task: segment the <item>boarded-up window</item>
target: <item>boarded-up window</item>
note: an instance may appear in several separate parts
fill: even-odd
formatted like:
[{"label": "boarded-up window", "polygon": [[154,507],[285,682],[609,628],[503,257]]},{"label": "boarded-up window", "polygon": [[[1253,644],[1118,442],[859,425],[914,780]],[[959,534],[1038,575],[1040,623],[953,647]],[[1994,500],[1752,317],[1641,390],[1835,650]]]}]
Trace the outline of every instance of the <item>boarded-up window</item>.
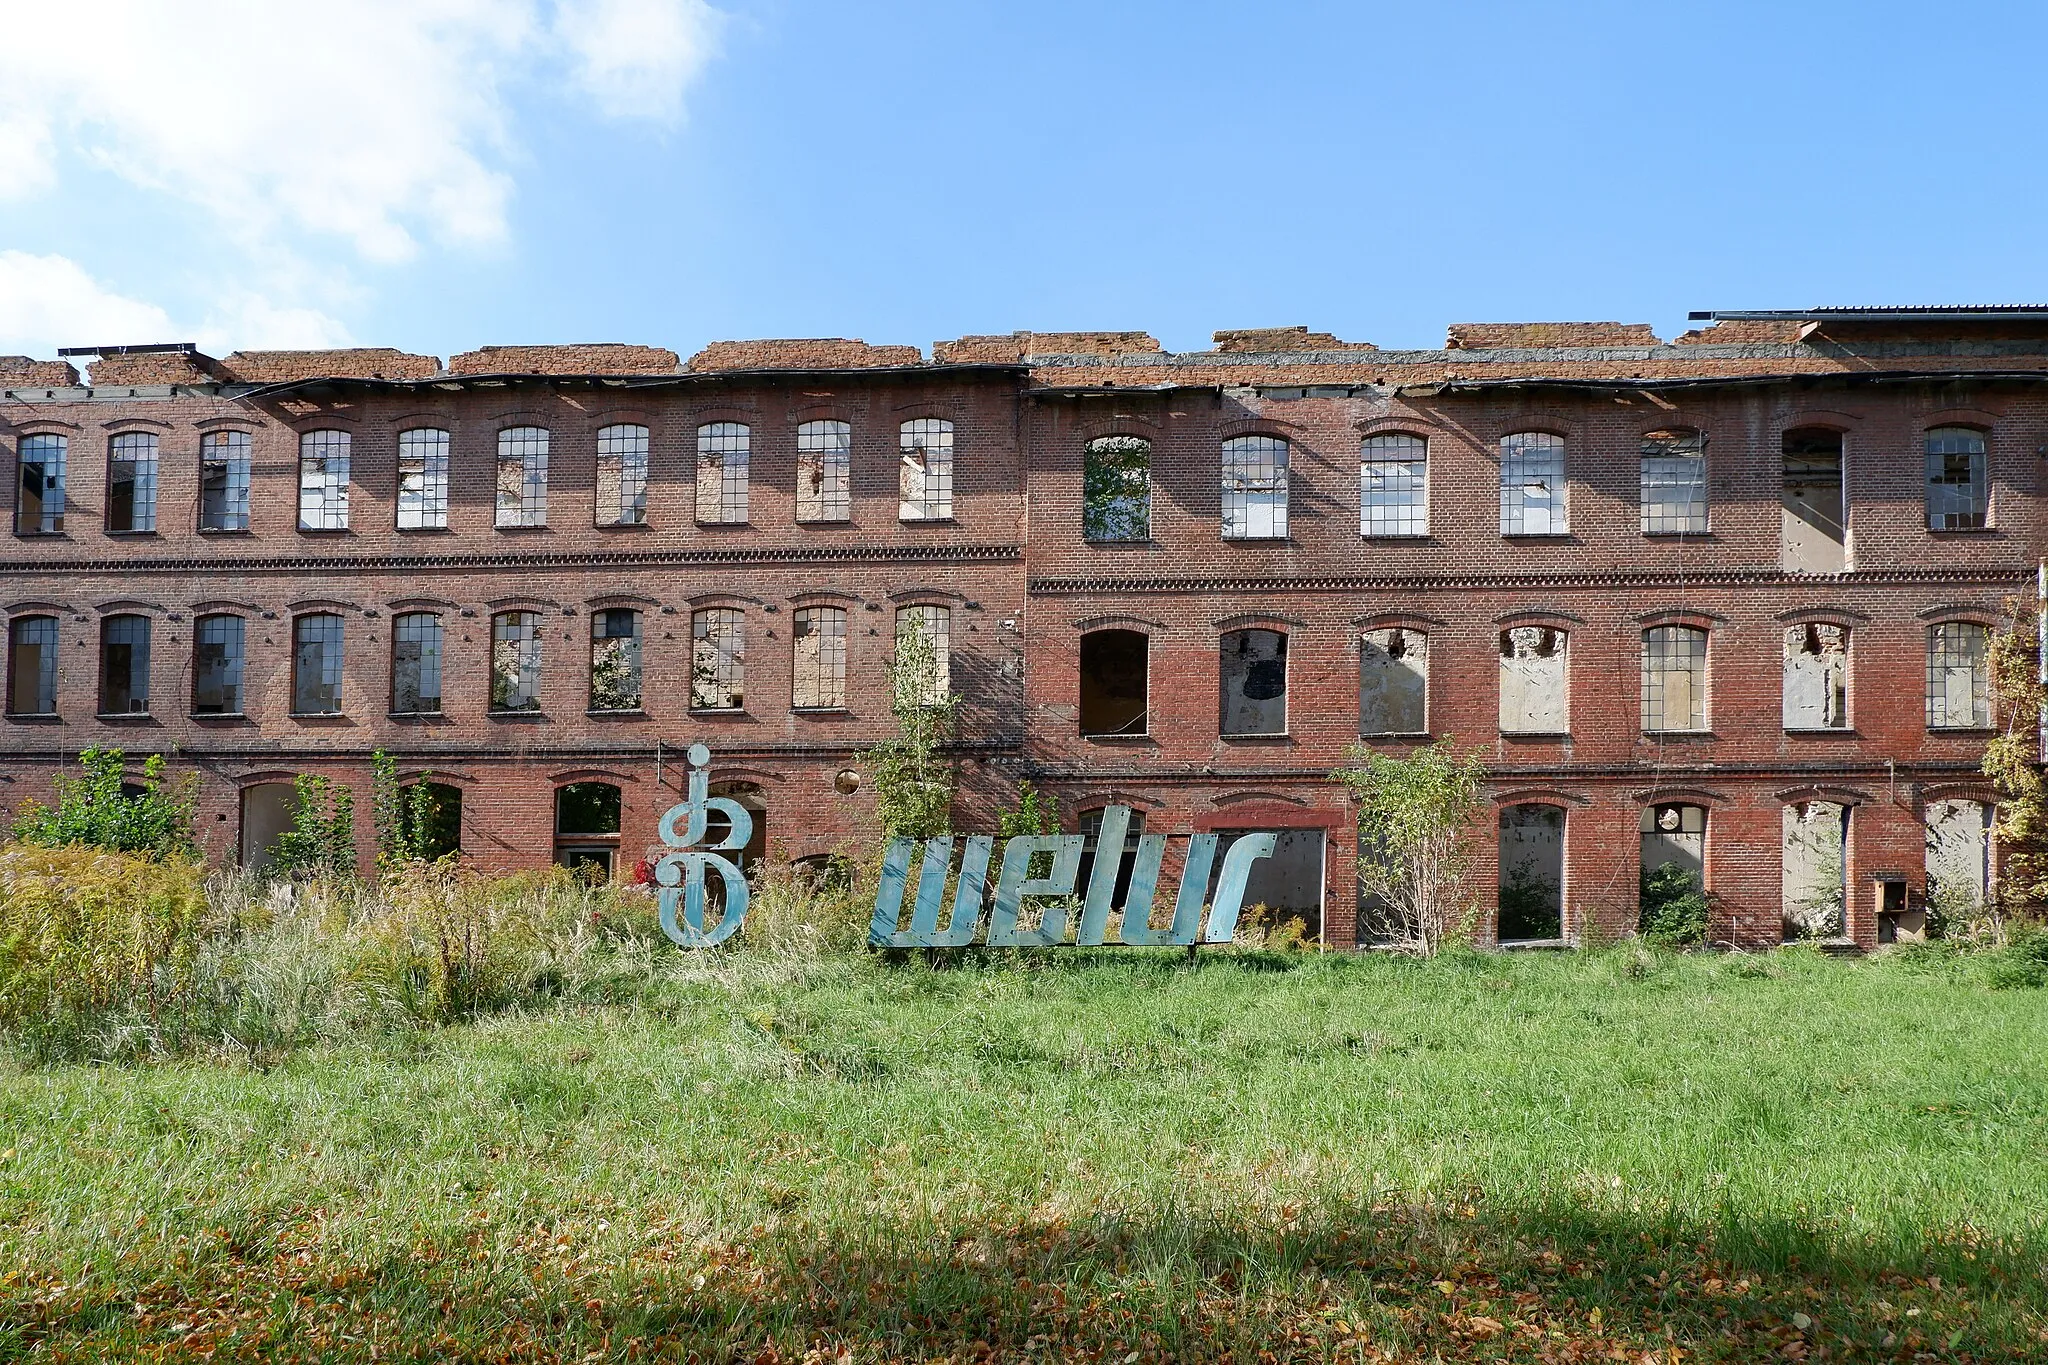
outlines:
[{"label": "boarded-up window", "polygon": [[550,432],[540,427],[515,427],[499,432],[496,471],[495,525],[501,528],[540,527],[547,522],[547,474]]},{"label": "boarded-up window", "polygon": [[153,433],[123,432],[112,437],[109,453],[109,480],[106,529],[110,531],[152,531],[156,529],[156,516],[159,448],[157,436]]},{"label": "boarded-up window", "polygon": [[954,455],[952,422],[940,419],[918,419],[902,423],[899,431],[900,479],[900,520],[948,520],[953,514]]},{"label": "boarded-up window", "polygon": [[1147,733],[1148,639],[1142,632],[1122,629],[1092,631],[1081,638],[1079,657],[1079,726],[1081,735],[1141,735]]},{"label": "boarded-up window", "polygon": [[1790,430],[1782,437],[1781,568],[1792,573],[1838,573],[1847,569],[1846,512],[1843,469],[1843,439],[1839,432],[1814,428]]},{"label": "boarded-up window", "polygon": [[846,421],[814,420],[799,425],[797,435],[797,458],[796,518],[800,521],[845,521],[850,519],[850,471],[851,427]]},{"label": "boarded-up window", "polygon": [[1927,900],[1940,917],[1952,924],[1971,919],[1982,909],[1989,889],[1992,808],[1976,800],[1951,799],[1928,802],[1925,813]]},{"label": "boarded-up window", "polygon": [[1089,443],[1084,454],[1084,491],[1083,522],[1084,538],[1090,541],[1144,541],[1150,538],[1150,443],[1139,437],[1117,435],[1098,438]]},{"label": "boarded-up window", "polygon": [[492,620],[491,689],[490,709],[495,712],[527,712],[540,710],[541,631],[539,613],[527,611],[499,613]]},{"label": "boarded-up window", "polygon": [[1932,530],[1978,529],[1987,525],[1989,494],[1986,443],[1984,434],[1971,428],[1949,428],[1930,429],[1925,436],[1927,526]]},{"label": "boarded-up window", "polygon": [[351,453],[350,433],[336,430],[321,430],[302,433],[300,443],[299,530],[347,530]]},{"label": "boarded-up window", "polygon": [[744,617],[740,610],[731,608],[709,608],[692,613],[692,638],[691,710],[738,710],[744,706]]},{"label": "boarded-up window", "polygon": [[1815,623],[1791,626],[1784,633],[1783,688],[1783,727],[1788,730],[1847,728],[1849,721],[1846,701],[1848,632],[1844,627]]},{"label": "boarded-up window", "polygon": [[400,432],[398,438],[398,480],[396,522],[398,529],[437,529],[447,527],[450,434],[442,429],[420,428]]},{"label": "boarded-up window", "polygon": [[1500,530],[1503,535],[1564,534],[1568,529],[1565,489],[1565,442],[1561,437],[1545,432],[1519,432],[1503,437],[1500,444]]},{"label": "boarded-up window", "polygon": [[1928,727],[1982,729],[1991,726],[1987,628],[1969,622],[1944,622],[1929,628],[1926,711]]},{"label": "boarded-up window", "polygon": [[642,706],[641,612],[630,608],[609,608],[593,612],[591,618],[591,657],[590,710],[595,711],[635,711]]},{"label": "boarded-up window", "polygon": [[847,615],[843,608],[829,606],[800,607],[793,615],[794,661],[793,706],[798,709],[842,708],[846,705]]},{"label": "boarded-up window", "polygon": [[596,486],[593,515],[597,525],[640,525],[645,523],[649,452],[649,428],[635,424],[615,424],[600,429],[596,435]]},{"label": "boarded-up window", "polygon": [[1221,639],[1221,732],[1225,735],[1281,735],[1287,732],[1287,637],[1278,631],[1250,629],[1227,633]]},{"label": "boarded-up window", "polygon": [[1568,730],[1567,660],[1567,634],[1561,630],[1540,626],[1518,626],[1500,632],[1500,668],[1499,720],[1502,733],[1562,734]]},{"label": "boarded-up window", "polygon": [[1845,881],[1849,807],[1824,800],[1786,804],[1782,817],[1782,885],[1784,936],[1788,941],[1803,938],[1838,938],[1845,933]]},{"label": "boarded-up window", "polygon": [[906,694],[906,699],[922,705],[943,702],[950,692],[950,608],[936,605],[912,605],[897,609],[895,624],[897,684]]},{"label": "boarded-up window", "polygon": [[1563,899],[1565,812],[1561,806],[1531,803],[1503,807],[1499,816],[1499,912],[1497,936],[1501,942],[1557,940],[1563,938]]},{"label": "boarded-up window", "polygon": [[20,477],[15,522],[16,533],[25,535],[58,533],[64,529],[66,464],[69,439],[63,435],[38,433],[22,437],[19,444]]},{"label": "boarded-up window", "polygon": [[1383,433],[1365,438],[1361,445],[1361,535],[1372,537],[1422,536],[1428,534],[1427,479],[1427,441],[1422,437],[1407,433]]},{"label": "boarded-up window", "polygon": [[701,523],[745,523],[748,517],[749,466],[751,433],[748,425],[736,423],[712,423],[699,426],[696,489],[696,520]]},{"label": "boarded-up window", "polygon": [[1222,536],[1226,539],[1286,538],[1288,534],[1288,491],[1289,445],[1283,438],[1255,435],[1229,439],[1222,445]]},{"label": "boarded-up window", "polygon": [[1642,632],[1641,703],[1643,729],[1648,732],[1705,730],[1707,723],[1707,631],[1687,626],[1663,626]]},{"label": "boarded-up window", "polygon": [[1428,635],[1402,626],[1365,631],[1360,639],[1360,734],[1365,735],[1418,734],[1427,732],[1428,664]]},{"label": "boarded-up window", "polygon": [[1648,433],[1641,440],[1641,528],[1644,534],[1704,533],[1708,529],[1705,440],[1696,430],[1678,429]]},{"label": "boarded-up window", "polygon": [[59,626],[56,617],[28,616],[13,620],[9,627],[8,694],[7,713],[15,715],[52,715],[56,713],[57,664],[59,652]]}]

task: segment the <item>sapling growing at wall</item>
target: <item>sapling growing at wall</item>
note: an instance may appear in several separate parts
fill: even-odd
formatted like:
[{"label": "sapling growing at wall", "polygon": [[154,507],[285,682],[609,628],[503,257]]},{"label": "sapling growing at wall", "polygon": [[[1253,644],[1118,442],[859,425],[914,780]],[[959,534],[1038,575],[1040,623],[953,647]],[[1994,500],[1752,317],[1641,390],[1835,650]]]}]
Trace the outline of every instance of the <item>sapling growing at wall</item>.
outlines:
[{"label": "sapling growing at wall", "polygon": [[1987,909],[1989,936],[2003,941],[2006,918],[2041,919],[2048,904],[2048,783],[2039,760],[2037,727],[2045,697],[2038,679],[2038,632],[2042,623],[2036,602],[2015,596],[2005,602],[2006,623],[1991,636],[1990,681],[2000,732],[1990,741],[1981,767],[1999,794],[1993,834],[2002,855],[2001,875]]},{"label": "sapling growing at wall", "polygon": [[1360,887],[1365,896],[1379,903],[1390,945],[1421,955],[1434,955],[1447,940],[1469,934],[1480,908],[1471,891],[1474,841],[1482,805],[1479,794],[1485,768],[1477,751],[1460,757],[1447,736],[1403,759],[1362,748],[1352,750],[1358,765],[1336,770],[1331,776],[1349,789],[1358,809]]},{"label": "sapling growing at wall", "polygon": [[913,620],[897,634],[895,657],[889,663],[891,710],[898,733],[864,751],[860,759],[868,771],[883,832],[889,837],[934,838],[950,831],[955,778],[952,765],[942,751],[957,727],[957,702],[941,681],[946,676],[933,633]]}]

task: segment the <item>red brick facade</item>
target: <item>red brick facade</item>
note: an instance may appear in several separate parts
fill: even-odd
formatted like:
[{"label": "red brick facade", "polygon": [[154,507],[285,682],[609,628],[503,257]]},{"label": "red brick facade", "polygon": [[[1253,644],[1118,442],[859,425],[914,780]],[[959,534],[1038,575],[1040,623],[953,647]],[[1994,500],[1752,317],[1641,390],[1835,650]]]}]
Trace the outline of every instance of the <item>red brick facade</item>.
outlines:
[{"label": "red brick facade", "polygon": [[[0,777],[9,804],[46,793],[58,765],[91,744],[176,753],[201,778],[202,834],[217,857],[238,856],[243,790],[316,770],[366,790],[373,748],[463,791],[463,849],[489,867],[547,863],[557,786],[602,779],[624,792],[620,861],[640,857],[681,788],[680,751],[712,745],[719,779],[756,785],[773,857],[807,857],[872,831],[871,794],[843,777],[888,726],[884,671],[900,606],[946,606],[961,717],[962,828],[987,828],[1025,776],[1057,795],[1066,820],[1113,799],[1142,810],[1149,830],[1292,828],[1324,832],[1322,930],[1333,947],[1357,942],[1354,820],[1328,774],[1360,740],[1360,632],[1394,624],[1428,635],[1428,732],[1486,752],[1494,800],[1564,809],[1564,937],[1623,934],[1636,924],[1641,812],[1655,801],[1703,806],[1714,939],[1753,947],[1781,938],[1781,812],[1789,801],[1847,804],[1846,938],[1876,942],[1879,877],[1924,894],[1926,803],[1990,795],[1976,772],[1986,733],[1927,726],[1929,625],[1991,621],[2043,553],[2042,452],[2048,445],[2048,320],[1752,319],[1722,322],[1669,344],[1622,324],[1458,325],[1444,351],[1385,351],[1297,327],[1219,333],[1215,351],[1170,354],[1144,333],[1012,334],[913,348],[834,340],[716,343],[685,363],[653,347],[484,347],[449,364],[391,351],[109,355],[81,386],[64,364],[0,358],[0,464],[18,501],[24,440],[66,438],[63,530],[12,534],[0,601],[10,619],[55,618],[59,634],[53,714],[9,711]],[[1781,436],[1796,427],[1841,432],[1852,563],[1842,574],[1780,569]],[[1501,631],[1528,623],[1568,632],[1568,723],[1563,734],[1503,735],[1498,712]],[[1148,637],[1147,733],[1083,738],[1077,713],[1081,637],[1106,627]],[[1083,449],[1112,434],[1150,442],[1150,539],[1096,544],[1083,537]],[[1788,732],[1781,718],[1785,630],[1812,621],[1849,629],[1848,726]],[[1707,631],[1706,727],[1659,736],[1641,728],[1642,633],[1668,623]],[[1360,441],[1385,432],[1427,441],[1427,535],[1398,539],[1360,535]],[[1285,734],[1219,733],[1220,640],[1247,627],[1286,635]],[[1709,531],[1679,536],[1641,531],[1642,437],[1676,427],[1704,434]],[[1222,536],[1222,443],[1249,434],[1287,442],[1285,538],[1229,541]],[[1568,534],[1502,536],[1501,437],[1533,430],[1563,439]],[[1991,505],[1985,529],[1928,531],[1924,433],[1951,426],[1982,433]],[[591,613],[620,605],[642,612],[643,711],[589,713]],[[846,611],[847,706],[793,709],[794,612],[820,604]],[[735,608],[745,631],[743,709],[690,711],[692,612]],[[438,612],[446,642],[440,715],[390,716],[393,616]],[[899,517],[899,428],[932,417],[954,424],[952,516]],[[797,430],[812,420],[849,424],[850,518],[799,523]],[[340,715],[292,715],[293,618],[333,612],[346,624]],[[239,715],[192,716],[193,621],[204,614],[242,617],[246,657]],[[536,611],[542,624],[539,710],[508,717],[489,712],[491,618]],[[449,432],[446,529],[397,529],[398,433],[425,426]],[[645,524],[597,525],[596,432],[622,422],[649,429]],[[550,432],[544,527],[495,526],[498,432],[521,426]],[[700,424],[751,428],[745,522],[700,523],[695,482]],[[248,530],[199,531],[201,439],[221,430],[250,435]],[[100,622],[119,614],[151,622],[147,711],[100,717]],[[299,529],[300,435],[349,433],[348,529]],[[157,437],[156,530],[108,532],[110,450],[122,432]]]}]

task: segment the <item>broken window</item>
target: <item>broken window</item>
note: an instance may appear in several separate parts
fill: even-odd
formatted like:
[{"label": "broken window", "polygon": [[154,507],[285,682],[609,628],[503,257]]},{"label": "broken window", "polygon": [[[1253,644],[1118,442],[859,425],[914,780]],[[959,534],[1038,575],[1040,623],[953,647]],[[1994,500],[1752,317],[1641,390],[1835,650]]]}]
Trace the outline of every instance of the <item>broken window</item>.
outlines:
[{"label": "broken window", "polygon": [[57,533],[63,530],[65,495],[65,474],[68,440],[64,435],[38,433],[22,437],[19,444],[20,477],[15,524],[16,533],[24,535]]},{"label": "broken window", "polygon": [[845,521],[850,519],[850,425],[844,421],[820,420],[801,423],[797,435],[798,466],[796,498],[796,519],[800,521]]},{"label": "broken window", "polygon": [[1694,926],[1706,908],[1703,903],[1706,809],[1692,804],[1666,803],[1644,808],[1640,821],[1639,930],[1646,935],[1676,941],[1699,941]]},{"label": "broken window", "polygon": [[1288,534],[1288,489],[1289,443],[1274,436],[1254,435],[1233,438],[1222,443],[1222,535],[1224,539],[1286,538]]},{"label": "broken window", "polygon": [[840,607],[815,606],[796,609],[792,617],[795,661],[792,706],[797,709],[834,709],[846,707],[847,637],[847,613]]},{"label": "broken window", "polygon": [[1428,656],[1428,635],[1418,630],[1395,627],[1363,632],[1360,644],[1360,731],[1362,735],[1420,734],[1427,732]]},{"label": "broken window", "polygon": [[399,432],[397,440],[398,474],[396,524],[398,529],[445,529],[447,525],[450,439],[447,431],[434,428],[417,428]]},{"label": "broken window", "polygon": [[103,715],[147,713],[149,708],[150,642],[150,619],[139,615],[115,615],[103,619],[101,634],[101,678],[98,711]]},{"label": "broken window", "polygon": [[401,614],[393,618],[393,665],[391,711],[395,714],[435,714],[441,711],[443,628],[441,618],[431,611]]},{"label": "broken window", "polygon": [[596,433],[596,493],[593,512],[597,525],[640,525],[645,523],[649,456],[649,428],[635,424],[617,424],[603,427]]},{"label": "broken window", "polygon": [[751,431],[746,424],[723,422],[699,426],[696,486],[696,520],[701,523],[745,523],[748,519],[749,462]]},{"label": "broken window", "polygon": [[194,624],[194,661],[192,710],[195,715],[234,715],[242,712],[242,680],[244,660],[245,624],[240,615],[220,614],[199,617]]},{"label": "broken window", "polygon": [[249,529],[252,439],[248,432],[236,430],[208,432],[201,437],[201,480],[199,529],[203,531],[245,531]]},{"label": "broken window", "polygon": [[496,508],[495,525],[500,528],[524,528],[545,526],[547,518],[547,471],[549,448],[549,431],[538,427],[516,427],[499,431],[496,473]]},{"label": "broken window", "polygon": [[345,530],[348,526],[348,494],[351,458],[351,437],[346,431],[321,430],[303,433],[300,439],[299,529],[315,531]]},{"label": "broken window", "polygon": [[638,711],[642,705],[641,612],[630,608],[610,608],[594,611],[591,616],[591,688],[589,709],[593,711]]},{"label": "broken window", "polygon": [[159,443],[155,433],[124,432],[115,435],[110,442],[106,530],[121,532],[146,532],[156,530],[156,515]]},{"label": "broken window", "polygon": [[1245,736],[1282,735],[1287,732],[1287,636],[1268,629],[1250,629],[1227,633],[1221,639],[1221,734]]},{"label": "broken window", "polygon": [[1568,531],[1565,494],[1565,442],[1561,437],[1545,432],[1518,432],[1501,438],[1500,489],[1500,526],[1502,535],[1531,535],[1562,534]]},{"label": "broken window", "polygon": [[540,710],[541,639],[540,614],[532,611],[510,611],[492,617],[491,687],[489,710],[500,713],[534,712]]},{"label": "broken window", "polygon": [[1146,734],[1147,728],[1149,638],[1141,632],[1125,629],[1091,631],[1081,637],[1079,660],[1079,731],[1084,736]]},{"label": "broken window", "polygon": [[1705,437],[1694,429],[1675,429],[1648,433],[1641,441],[1641,530],[1646,534],[1705,533],[1708,529],[1706,482]]},{"label": "broken window", "polygon": [[342,616],[330,613],[316,613],[295,618],[293,634],[294,648],[292,670],[292,713],[296,715],[328,715],[341,713],[344,628]]},{"label": "broken window", "polygon": [[942,419],[915,419],[901,424],[899,434],[900,474],[900,520],[949,520],[953,515],[953,423]]},{"label": "broken window", "polygon": [[59,626],[56,618],[47,616],[27,616],[14,619],[9,626],[8,693],[7,712],[12,715],[54,715],[56,711],[57,662],[59,653]]},{"label": "broken window", "polygon": [[943,702],[950,693],[950,608],[934,605],[914,605],[899,608],[896,614],[895,629],[898,674],[897,685],[922,705]]},{"label": "broken window", "polygon": [[1788,730],[1848,728],[1846,699],[1848,630],[1840,626],[1812,623],[1788,627],[1784,632],[1783,727]]},{"label": "broken window", "polygon": [[1427,440],[1409,433],[1385,433],[1365,438],[1361,445],[1361,535],[1369,537],[1423,536],[1427,534]]},{"label": "broken window", "polygon": [[1816,428],[1788,430],[1782,438],[1781,567],[1792,573],[1838,573],[1847,569],[1845,496],[1843,470],[1843,438],[1840,432]]},{"label": "broken window", "polygon": [[1497,939],[1501,942],[1557,941],[1563,938],[1563,898],[1565,809],[1553,805],[1528,803],[1503,807],[1499,813],[1498,842],[1499,863]]},{"label": "broken window", "polygon": [[425,859],[436,860],[460,853],[462,792],[450,784],[423,781],[407,785],[404,799],[398,803],[398,825],[409,846]]},{"label": "broken window", "polygon": [[[1993,808],[1975,800],[1947,799],[1927,803],[1925,814],[1925,862],[1928,904],[1942,921],[1959,927],[1976,918],[1983,910],[1990,884]],[[1898,926],[1907,930],[1906,937],[1924,936],[1924,924]]]},{"label": "broken window", "polygon": [[1845,884],[1849,807],[1824,800],[1786,804],[1782,817],[1782,879],[1783,937],[1788,941],[1804,938],[1839,938],[1845,933]]},{"label": "broken window", "polygon": [[1643,632],[1641,670],[1641,704],[1643,729],[1648,732],[1705,730],[1707,726],[1707,632],[1694,627],[1677,625],[1652,628]]},{"label": "broken window", "polygon": [[556,789],[554,861],[584,876],[602,880],[610,879],[617,853],[623,810],[621,788],[609,782],[583,780]]},{"label": "broken window", "polygon": [[1673,864],[1697,880],[1704,876],[1704,845],[1707,811],[1694,804],[1666,803],[1645,808],[1641,817],[1641,865],[1646,875]]},{"label": "broken window", "polygon": [[1116,435],[1096,438],[1088,444],[1084,453],[1083,523],[1084,539],[1091,541],[1144,541],[1150,539],[1150,443],[1139,437]]},{"label": "broken window", "polygon": [[1982,432],[1968,428],[1952,427],[1929,430],[1925,437],[1927,526],[1931,530],[1981,529],[1987,525],[1988,489],[1986,442]]},{"label": "broken window", "polygon": [[1499,637],[1501,663],[1500,674],[1499,719],[1502,733],[1564,734],[1568,729],[1567,686],[1567,632],[1542,626],[1521,626],[1502,631]]},{"label": "broken window", "polygon": [[1952,728],[1983,729],[1992,724],[1989,691],[1988,628],[1970,622],[1945,622],[1929,627],[1927,674],[1927,724],[1930,729]]},{"label": "broken window", "polygon": [[744,708],[743,613],[735,608],[709,608],[696,611],[692,618],[692,664],[690,709],[694,710],[738,710]]}]

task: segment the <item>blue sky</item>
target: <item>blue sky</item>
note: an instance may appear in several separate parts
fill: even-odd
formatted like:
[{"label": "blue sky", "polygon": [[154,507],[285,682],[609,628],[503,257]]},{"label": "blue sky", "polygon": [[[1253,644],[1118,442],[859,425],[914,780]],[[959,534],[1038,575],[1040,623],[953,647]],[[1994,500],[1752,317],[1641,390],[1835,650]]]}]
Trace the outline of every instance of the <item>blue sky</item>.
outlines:
[{"label": "blue sky", "polygon": [[715,338],[836,335],[919,345],[969,332],[1143,328],[1177,350],[1203,347],[1215,328],[1301,324],[1385,346],[1437,346],[1451,321],[1623,320],[1676,335],[1688,309],[1838,304],[2048,302],[2039,101],[2048,6],[1762,4],[872,3],[765,0],[355,0],[348,4],[1,0],[0,175],[0,351],[47,355],[59,345],[198,339],[210,349],[357,343],[447,354],[489,342],[631,341],[690,351]]}]

